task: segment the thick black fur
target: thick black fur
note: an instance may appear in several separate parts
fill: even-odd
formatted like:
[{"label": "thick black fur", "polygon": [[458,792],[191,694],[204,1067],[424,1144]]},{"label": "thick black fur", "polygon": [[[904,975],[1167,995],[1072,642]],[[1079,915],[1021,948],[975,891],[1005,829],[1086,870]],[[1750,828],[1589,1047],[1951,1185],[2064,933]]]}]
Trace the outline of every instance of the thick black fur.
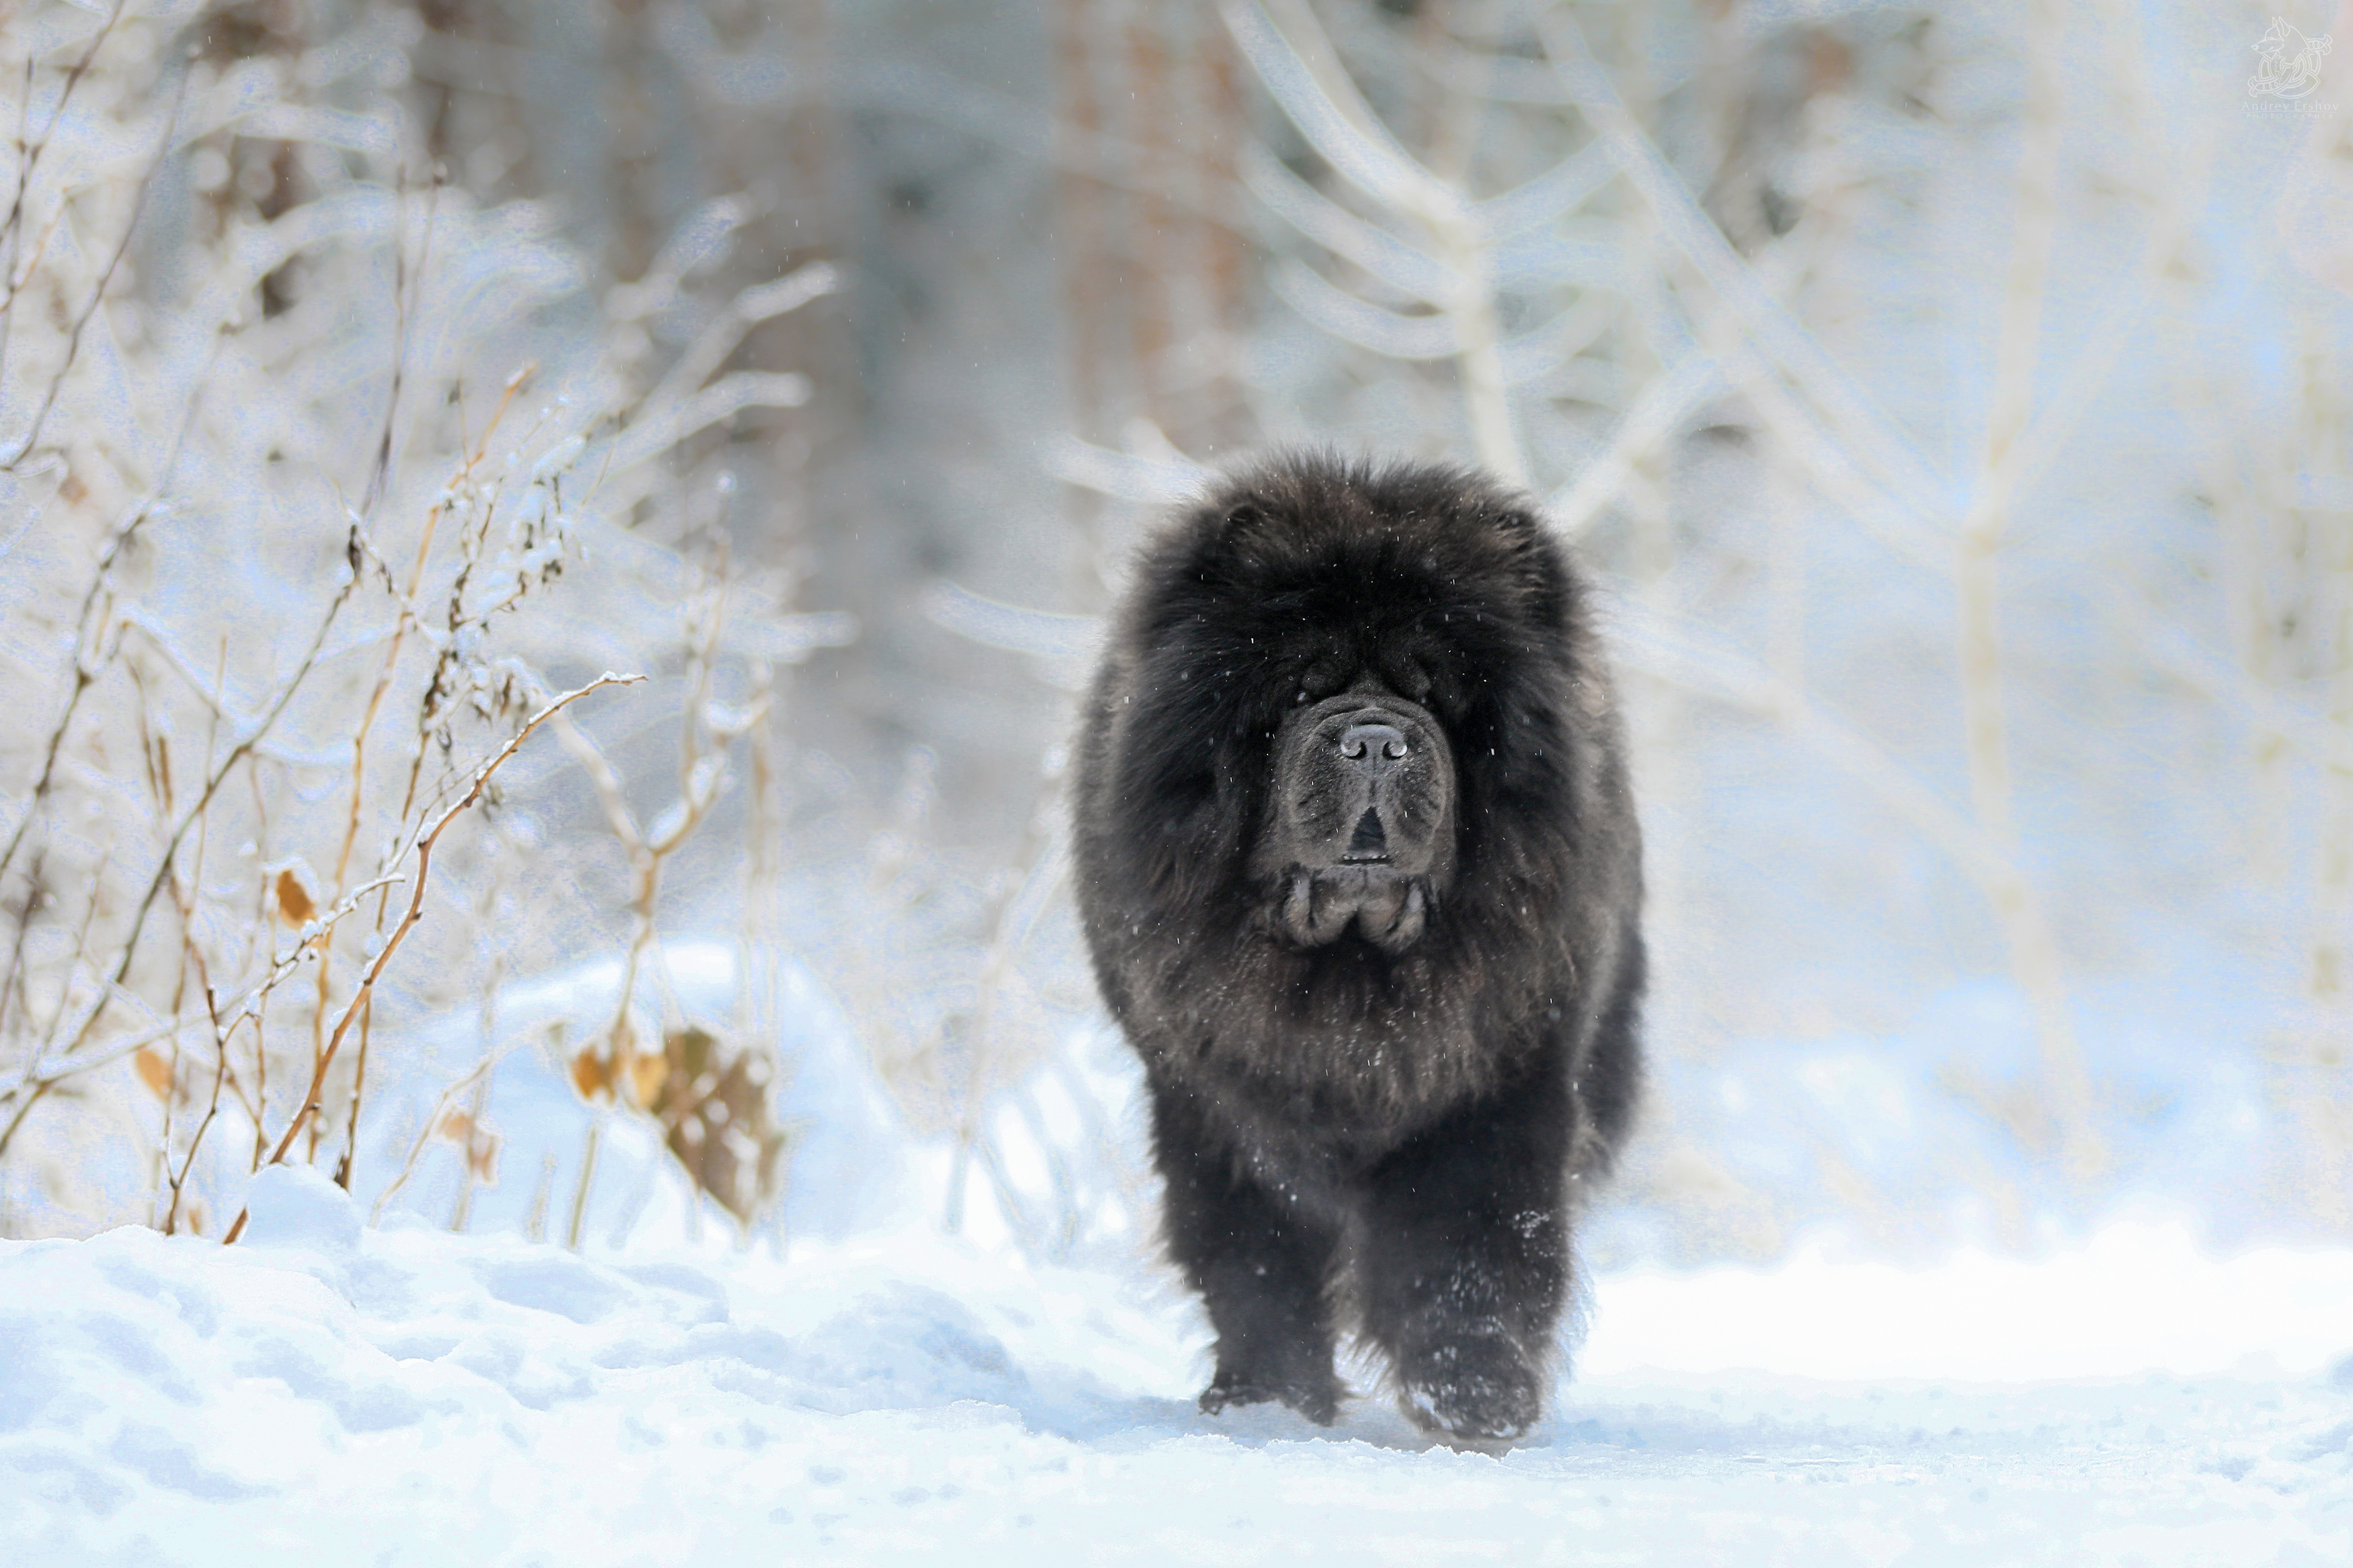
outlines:
[{"label": "thick black fur", "polygon": [[1169,1252],[1205,1301],[1219,1341],[1203,1409],[1273,1399],[1329,1423],[1345,1394],[1333,1357],[1345,1331],[1387,1362],[1401,1408],[1423,1427],[1452,1442],[1507,1442],[1538,1418],[1571,1282],[1570,1224],[1626,1135],[1639,1086],[1641,853],[1615,699],[1596,644],[1588,590],[1525,499],[1462,469],[1291,455],[1238,475],[1174,519],[1145,548],[1082,717],[1074,812],[1079,903],[1103,996],[1146,1068]]}]

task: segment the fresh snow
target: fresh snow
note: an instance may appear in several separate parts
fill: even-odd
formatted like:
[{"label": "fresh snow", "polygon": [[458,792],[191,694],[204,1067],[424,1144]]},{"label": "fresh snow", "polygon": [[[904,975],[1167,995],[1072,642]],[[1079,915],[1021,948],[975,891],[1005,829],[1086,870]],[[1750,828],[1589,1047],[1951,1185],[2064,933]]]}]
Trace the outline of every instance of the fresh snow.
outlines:
[{"label": "fresh snow", "polygon": [[280,1167],[255,1181],[250,1235],[236,1247],[129,1226],[83,1240],[0,1241],[0,1563],[21,1564],[1182,1563],[2111,1563],[2345,1564],[2353,1549],[2353,1252],[2264,1248],[2211,1259],[2162,1220],[2118,1224],[2039,1263],[1967,1255],[1913,1270],[1807,1249],[1773,1269],[1638,1270],[1599,1278],[1579,1369],[1531,1439],[1502,1457],[1428,1447],[1379,1399],[1360,1400],[1327,1432],[1278,1410],[1198,1415],[1206,1333],[1196,1310],[1152,1267],[1051,1267],[924,1230],[740,1250],[639,1234],[624,1251],[451,1234],[399,1212],[375,1229],[320,1174]]}]

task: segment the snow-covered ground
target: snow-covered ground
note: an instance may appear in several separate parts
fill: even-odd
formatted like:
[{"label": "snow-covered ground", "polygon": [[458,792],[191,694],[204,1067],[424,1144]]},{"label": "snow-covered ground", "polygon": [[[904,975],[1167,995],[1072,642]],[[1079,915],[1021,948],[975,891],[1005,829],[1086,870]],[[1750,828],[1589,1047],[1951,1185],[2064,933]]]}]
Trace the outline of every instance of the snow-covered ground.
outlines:
[{"label": "snow-covered ground", "polygon": [[1196,1413],[1205,1336],[1192,1308],[1147,1269],[1047,1268],[922,1231],[739,1252],[638,1237],[625,1252],[575,1254],[512,1237],[457,1237],[400,1214],[375,1230],[320,1175],[281,1167],[256,1183],[252,1232],[235,1248],[128,1227],[79,1241],[0,1242],[0,1563],[39,1564],[1433,1562],[1732,1563],[2347,1563],[2353,1545],[2353,1253],[2267,1248],[2214,1260],[2163,1222],[2116,1226],[2040,1264],[1965,1255],[1918,1271],[1804,1251],[1773,1270],[1634,1271],[1600,1278],[1579,1372],[1532,1439],[1502,1458],[1428,1447],[1379,1401],[1361,1400],[1328,1432],[1280,1412]]}]

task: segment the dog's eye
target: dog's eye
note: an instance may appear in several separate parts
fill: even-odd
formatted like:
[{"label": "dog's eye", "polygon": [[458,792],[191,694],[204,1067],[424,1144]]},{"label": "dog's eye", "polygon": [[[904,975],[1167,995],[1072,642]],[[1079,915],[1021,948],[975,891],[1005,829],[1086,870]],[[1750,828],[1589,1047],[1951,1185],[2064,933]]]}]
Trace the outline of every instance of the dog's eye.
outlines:
[{"label": "dog's eye", "polygon": [[1342,689],[1345,683],[1345,664],[1339,658],[1327,654],[1296,669],[1292,678],[1295,692],[1293,705],[1321,700]]}]

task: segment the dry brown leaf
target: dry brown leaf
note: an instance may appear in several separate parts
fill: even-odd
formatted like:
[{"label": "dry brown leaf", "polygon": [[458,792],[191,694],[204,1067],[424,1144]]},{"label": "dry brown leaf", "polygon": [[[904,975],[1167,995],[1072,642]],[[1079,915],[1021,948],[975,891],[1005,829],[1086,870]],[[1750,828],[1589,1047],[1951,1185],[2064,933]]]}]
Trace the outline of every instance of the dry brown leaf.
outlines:
[{"label": "dry brown leaf", "polygon": [[158,1099],[169,1100],[172,1089],[172,1068],[165,1057],[151,1046],[142,1046],[133,1056],[134,1066],[140,1079]]},{"label": "dry brown leaf", "polygon": [[649,1110],[657,1106],[669,1073],[670,1064],[665,1055],[637,1054],[628,1058],[627,1062],[628,1083],[637,1106]]},{"label": "dry brown leaf", "polygon": [[765,1054],[725,1041],[699,1026],[691,1025],[664,1034],[666,1072],[661,1098],[651,1109],[664,1131],[666,1146],[700,1187],[746,1226],[753,1222],[762,1205],[775,1195],[788,1134],[773,1122],[766,1091],[773,1068]]},{"label": "dry brown leaf", "polygon": [[316,915],[316,904],[311,893],[290,867],[278,871],[274,886],[275,895],[280,916],[289,926],[299,927],[309,922]]},{"label": "dry brown leaf", "polygon": [[593,1045],[583,1047],[574,1058],[570,1065],[570,1079],[575,1092],[585,1100],[594,1101],[609,1091],[612,1080],[610,1068]]},{"label": "dry brown leaf", "polygon": [[468,1112],[454,1108],[445,1111],[433,1129],[436,1135],[458,1145],[474,1178],[484,1185],[496,1184],[497,1162],[501,1143],[501,1136],[489,1123],[479,1121]]}]

